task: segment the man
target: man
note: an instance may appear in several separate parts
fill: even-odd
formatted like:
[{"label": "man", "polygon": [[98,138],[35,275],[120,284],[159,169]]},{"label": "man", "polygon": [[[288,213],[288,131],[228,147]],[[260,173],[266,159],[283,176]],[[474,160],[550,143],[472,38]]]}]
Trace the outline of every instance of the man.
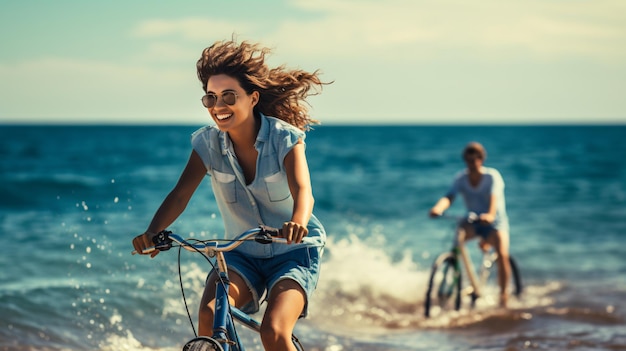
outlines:
[{"label": "man", "polygon": [[457,238],[461,244],[477,236],[481,238],[480,245],[483,250],[487,250],[489,245],[493,246],[498,256],[498,278],[500,289],[500,305],[504,307],[507,305],[507,285],[511,275],[511,270],[509,258],[509,226],[506,211],[504,192],[504,182],[500,173],[496,169],[483,166],[486,156],[486,151],[480,143],[470,142],[465,148],[462,155],[467,168],[457,174],[450,189],[444,197],[440,198],[430,211],[429,216],[434,217],[441,216],[451,205],[459,192],[463,196],[468,213],[472,212],[477,214],[477,219],[472,221],[467,220],[460,222],[457,228]]}]

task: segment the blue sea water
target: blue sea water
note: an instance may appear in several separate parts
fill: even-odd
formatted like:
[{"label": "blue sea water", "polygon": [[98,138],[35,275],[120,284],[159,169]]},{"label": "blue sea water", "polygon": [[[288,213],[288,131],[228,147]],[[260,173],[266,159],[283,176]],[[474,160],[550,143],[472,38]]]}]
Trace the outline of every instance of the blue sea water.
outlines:
[{"label": "blue sea water", "polygon": [[[315,212],[329,233],[320,282],[310,307],[310,317],[299,322],[296,331],[307,350],[626,350],[626,142],[626,125],[609,126],[319,126],[307,134],[307,152],[316,201]],[[151,259],[132,255],[131,239],[145,229],[157,207],[176,181],[190,153],[189,136],[197,126],[4,126],[0,126],[0,245],[0,350],[177,350],[192,335],[178,284],[177,257],[173,250]],[[506,183],[506,196],[511,226],[511,252],[521,268],[525,291],[521,298],[511,300],[509,309],[498,309],[495,287],[475,307],[425,320],[422,307],[430,266],[437,254],[451,247],[452,223],[427,218],[427,211],[449,186],[455,173],[464,166],[459,155],[464,145],[471,140],[481,141],[489,151],[486,165],[499,169]],[[221,233],[223,226],[207,181],[195,194],[187,210],[171,228],[182,235],[208,239]],[[194,318],[207,266],[201,258],[185,254],[181,266],[188,301]],[[243,331],[251,349],[262,349],[255,336]],[[462,205],[457,202],[449,212],[462,213]],[[475,243],[468,244],[473,256],[478,255]]]}]

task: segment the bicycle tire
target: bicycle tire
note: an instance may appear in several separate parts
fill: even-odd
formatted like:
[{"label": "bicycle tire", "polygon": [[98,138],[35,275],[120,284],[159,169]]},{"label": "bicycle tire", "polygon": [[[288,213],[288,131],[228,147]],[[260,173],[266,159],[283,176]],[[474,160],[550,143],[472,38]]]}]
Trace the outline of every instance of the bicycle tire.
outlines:
[{"label": "bicycle tire", "polygon": [[510,262],[512,279],[514,287],[514,292],[513,292],[516,297],[518,297],[522,294],[523,290],[523,286],[519,267],[517,264],[516,260],[511,256],[509,256],[509,260]]},{"label": "bicycle tire", "polygon": [[437,258],[432,267],[428,287],[425,298],[424,305],[424,314],[427,319],[431,316],[431,310],[434,305],[438,305],[443,310],[448,310],[453,309],[459,311],[461,304],[462,273],[458,270],[457,259],[452,253],[444,253]]},{"label": "bicycle tire", "polygon": [[183,346],[182,350],[185,351],[224,351],[222,347],[219,342],[212,338],[204,336],[199,336],[189,341]]},{"label": "bicycle tire", "polygon": [[[512,294],[518,298],[520,297],[523,291],[523,287],[521,275],[519,267],[516,260],[511,256],[509,256],[509,260],[511,271],[511,275],[508,282],[508,289]],[[487,269],[487,277],[492,276],[488,272],[493,269],[497,269],[496,261],[497,260],[493,259],[489,261],[490,265]],[[488,282],[483,281],[483,285]],[[483,265],[483,269],[485,268]]]}]

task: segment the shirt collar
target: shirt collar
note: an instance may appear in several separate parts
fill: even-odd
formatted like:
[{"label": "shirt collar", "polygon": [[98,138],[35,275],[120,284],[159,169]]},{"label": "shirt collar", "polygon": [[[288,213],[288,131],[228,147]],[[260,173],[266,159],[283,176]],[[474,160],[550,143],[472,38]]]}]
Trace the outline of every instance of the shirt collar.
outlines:
[{"label": "shirt collar", "polygon": [[268,119],[264,114],[260,113],[259,113],[261,121],[261,125],[256,139],[256,143],[255,145],[257,148],[259,144],[268,141],[270,137],[270,124]]},{"label": "shirt collar", "polygon": [[[259,113],[261,121],[261,126],[257,135],[255,146],[258,149],[261,143],[263,143],[269,140],[270,129],[269,122],[268,118],[263,114]],[[232,142],[229,137],[227,132],[220,132],[220,136],[222,144],[222,154],[226,155],[228,151],[232,149]]]}]

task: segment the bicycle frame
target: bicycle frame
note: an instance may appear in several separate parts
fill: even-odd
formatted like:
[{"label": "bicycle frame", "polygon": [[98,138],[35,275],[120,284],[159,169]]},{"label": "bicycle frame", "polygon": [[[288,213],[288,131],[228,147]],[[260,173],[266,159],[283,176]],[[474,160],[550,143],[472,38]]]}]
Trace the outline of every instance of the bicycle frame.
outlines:
[{"label": "bicycle frame", "polygon": [[[231,345],[242,345],[238,335],[235,331],[234,323],[229,310],[231,307],[229,303],[228,296],[229,287],[230,283],[228,279],[227,272],[220,270],[217,284],[215,300],[215,309],[213,325],[213,333],[212,338],[221,344],[223,351],[229,351]],[[222,256],[223,261],[223,255],[220,251],[217,256]],[[237,350],[240,348],[236,347],[234,348]]]},{"label": "bicycle frame", "polygon": [[[224,252],[232,250],[245,241],[253,240],[263,244],[277,242],[286,243],[285,239],[276,237],[279,231],[273,228],[265,227],[258,227],[247,231],[225,244],[221,244],[216,240],[200,242],[192,244],[178,235],[165,230],[155,237],[155,246],[147,249],[142,253],[148,253],[156,250],[165,251],[170,249],[174,243],[189,251],[204,253],[215,258],[218,277],[215,294],[215,307],[213,325],[213,334],[211,338],[203,337],[196,337],[185,344],[182,350],[206,349],[206,345],[194,346],[194,342],[198,341],[209,344],[213,350],[234,351],[244,351],[245,349],[236,330],[234,321],[236,320],[251,330],[259,332],[261,324],[250,316],[234,306],[230,305],[228,296],[230,283]],[[304,237],[303,242],[310,246],[319,246],[317,242]],[[297,349],[303,350],[298,339],[292,334],[292,339]]]},{"label": "bicycle frame", "polygon": [[[452,304],[453,309],[457,310],[461,307],[462,296],[467,295],[471,295],[472,299],[472,307],[481,293],[481,285],[477,276],[472,262],[457,229],[460,218],[454,217],[444,216],[448,218],[454,219],[457,224],[455,227],[455,234],[452,248],[436,257],[432,267],[425,300],[424,305],[426,318],[430,317],[430,310],[434,303],[443,308]],[[469,279],[470,283],[468,287],[462,289],[462,282],[463,276],[461,265],[465,266],[466,273]],[[485,276],[485,270],[483,266],[481,270],[481,276]]]},{"label": "bicycle frame", "polygon": [[[457,256],[461,256],[464,265],[469,279],[472,291],[471,290],[472,298],[473,303],[481,294],[481,285],[479,281],[472,261],[467,251],[465,246],[465,242],[460,243],[457,237],[457,246],[453,250]],[[458,265],[458,259],[457,262]]]},{"label": "bicycle frame", "polygon": [[213,324],[213,333],[212,338],[221,344],[223,350],[228,351],[232,348],[237,351],[244,351],[241,341],[238,334],[235,329],[234,319],[243,325],[254,331],[259,332],[261,324],[250,316],[234,306],[230,305],[228,297],[230,282],[228,276],[228,272],[225,264],[226,262],[223,256],[223,252],[217,252],[216,256],[218,264],[218,272],[219,278],[215,283],[219,286],[216,288],[215,305],[215,312]]},{"label": "bicycle frame", "polygon": [[[453,217],[445,215],[441,217],[452,219],[456,222],[454,242],[452,249],[450,251],[455,259],[455,268],[459,273],[461,269],[458,258],[460,255],[467,275],[469,279],[470,283],[471,292],[466,292],[466,294],[472,294],[472,301],[474,302],[481,294],[482,283],[484,282],[482,279],[479,281],[472,261],[465,247],[465,240],[461,241],[458,230],[457,230],[460,220],[465,220],[465,217]],[[467,218],[470,223],[476,220],[476,214],[470,213]],[[485,276],[485,267],[481,267],[481,277]],[[482,262],[485,262],[484,258]]]}]

